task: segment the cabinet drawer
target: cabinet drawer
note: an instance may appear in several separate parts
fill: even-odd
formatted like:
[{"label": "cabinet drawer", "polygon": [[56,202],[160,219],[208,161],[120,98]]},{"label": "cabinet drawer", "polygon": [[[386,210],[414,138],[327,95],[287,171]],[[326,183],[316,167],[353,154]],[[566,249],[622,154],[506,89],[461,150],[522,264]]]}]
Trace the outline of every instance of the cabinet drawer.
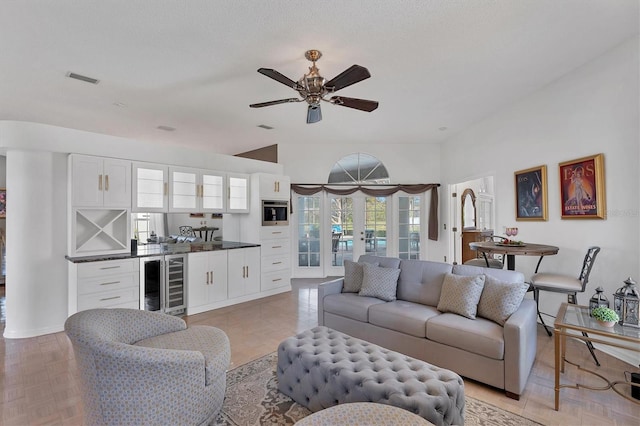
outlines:
[{"label": "cabinet drawer", "polygon": [[78,311],[96,308],[108,308],[128,303],[135,304],[135,306],[139,306],[137,302],[139,301],[139,287],[130,287],[127,288],[111,291],[81,295],[78,299]]},{"label": "cabinet drawer", "polygon": [[268,272],[280,270],[289,270],[290,266],[290,259],[288,254],[283,256],[280,255],[263,257],[261,263],[262,268],[262,272]]},{"label": "cabinet drawer", "polygon": [[112,275],[79,279],[78,282],[78,295],[107,291],[111,291],[131,287],[137,287],[139,282],[139,275],[136,273],[127,273],[129,274]]},{"label": "cabinet drawer", "polygon": [[290,236],[290,231],[288,226],[263,226],[260,230],[260,237],[261,241],[270,239],[274,239],[289,238]]},{"label": "cabinet drawer", "polygon": [[290,284],[290,274],[289,270],[282,270],[269,273],[263,274],[261,282],[261,291],[264,291],[291,285]]},{"label": "cabinet drawer", "polygon": [[263,257],[278,256],[282,256],[287,255],[290,251],[290,244],[289,240],[267,240],[261,242],[261,253]]},{"label": "cabinet drawer", "polygon": [[102,261],[77,264],[77,268],[78,278],[95,277],[131,273],[140,269],[136,266],[139,265],[138,259],[124,259],[120,260]]}]

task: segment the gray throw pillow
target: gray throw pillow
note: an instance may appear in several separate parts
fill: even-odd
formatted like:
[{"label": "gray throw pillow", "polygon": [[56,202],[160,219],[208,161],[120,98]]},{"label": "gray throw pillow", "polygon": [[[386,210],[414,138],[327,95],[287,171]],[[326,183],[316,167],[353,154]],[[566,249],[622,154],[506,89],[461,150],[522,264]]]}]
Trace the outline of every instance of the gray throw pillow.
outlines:
[{"label": "gray throw pillow", "polygon": [[396,293],[400,269],[394,268],[385,268],[370,264],[365,263],[363,266],[363,278],[362,287],[359,293],[360,296],[370,296],[378,298],[385,301],[391,301],[396,300]]},{"label": "gray throw pillow", "polygon": [[508,318],[518,309],[529,287],[528,283],[511,283],[501,281],[489,275],[486,275],[484,288],[478,304],[478,310],[477,315],[495,322],[503,326]]},{"label": "gray throw pillow", "polygon": [[[344,293],[349,292],[354,293],[358,293],[362,287],[363,277],[363,267],[364,263],[359,263],[348,260],[344,260],[344,267],[345,271],[344,280],[342,291]],[[378,262],[373,265],[377,266]]]},{"label": "gray throw pillow", "polygon": [[455,313],[471,319],[475,319],[477,312],[477,306],[483,290],[485,279],[485,275],[469,276],[464,276],[447,273],[444,279],[439,302],[437,307],[438,311]]}]

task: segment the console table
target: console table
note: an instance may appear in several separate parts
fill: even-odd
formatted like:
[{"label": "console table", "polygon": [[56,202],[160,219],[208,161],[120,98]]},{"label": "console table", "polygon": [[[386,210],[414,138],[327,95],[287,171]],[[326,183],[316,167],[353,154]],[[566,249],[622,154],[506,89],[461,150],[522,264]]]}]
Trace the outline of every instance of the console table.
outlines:
[{"label": "console table", "polygon": [[[611,381],[600,374],[582,367],[566,359],[566,338],[572,338],[594,343],[640,352],[640,329],[615,323],[614,327],[605,327],[599,324],[595,319],[590,316],[588,307],[565,303],[560,307],[554,326],[555,372],[555,411],[559,410],[560,388],[584,388],[592,390],[604,390],[611,389],[621,396],[639,405],[640,400],[633,399],[620,391],[616,386],[622,384],[639,387],[639,384],[621,380],[617,381]],[[607,385],[599,387],[589,386],[579,384],[572,385],[566,384],[560,384],[560,374],[564,372],[565,362],[575,366],[580,370],[587,372],[601,378]]]}]

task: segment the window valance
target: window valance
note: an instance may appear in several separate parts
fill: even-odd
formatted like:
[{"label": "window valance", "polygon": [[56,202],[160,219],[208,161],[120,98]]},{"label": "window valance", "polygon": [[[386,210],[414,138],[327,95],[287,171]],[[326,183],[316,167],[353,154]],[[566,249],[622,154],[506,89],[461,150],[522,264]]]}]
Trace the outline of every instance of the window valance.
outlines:
[{"label": "window valance", "polygon": [[[344,196],[352,194],[359,191],[369,196],[389,196],[401,191],[410,194],[419,194],[427,191],[431,191],[430,207],[428,221],[428,239],[438,241],[438,193],[437,189],[441,184],[417,184],[375,185],[375,188],[370,185],[348,185],[333,184],[329,185],[325,184],[291,184],[291,191],[301,195],[308,196],[316,194],[323,191],[331,194]],[[343,188],[340,186],[347,186]]]}]

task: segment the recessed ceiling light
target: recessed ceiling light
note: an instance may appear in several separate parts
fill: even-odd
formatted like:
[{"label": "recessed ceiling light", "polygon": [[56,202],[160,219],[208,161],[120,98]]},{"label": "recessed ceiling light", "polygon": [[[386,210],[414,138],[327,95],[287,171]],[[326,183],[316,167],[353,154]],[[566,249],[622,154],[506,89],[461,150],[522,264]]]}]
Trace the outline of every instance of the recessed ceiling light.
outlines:
[{"label": "recessed ceiling light", "polygon": [[448,129],[447,127],[443,126],[441,127],[439,127],[440,132],[441,131],[444,131]]},{"label": "recessed ceiling light", "polygon": [[75,79],[93,84],[98,84],[100,80],[90,77],[71,72],[69,72],[65,75],[70,78]]},{"label": "recessed ceiling light", "polygon": [[177,130],[174,128],[169,126],[161,125],[160,125],[156,127],[161,130],[171,132]]},{"label": "recessed ceiling light", "polygon": [[274,129],[273,127],[263,124],[261,124],[256,127],[262,128],[268,130]]}]

